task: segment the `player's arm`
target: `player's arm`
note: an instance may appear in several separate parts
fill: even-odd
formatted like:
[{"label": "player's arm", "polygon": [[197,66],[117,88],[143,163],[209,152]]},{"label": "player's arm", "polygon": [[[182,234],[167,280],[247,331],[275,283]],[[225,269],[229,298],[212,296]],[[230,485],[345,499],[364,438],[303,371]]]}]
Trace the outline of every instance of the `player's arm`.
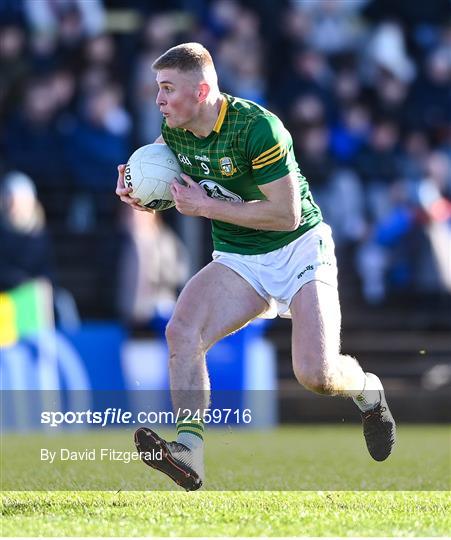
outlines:
[{"label": "player's arm", "polygon": [[186,175],[182,174],[182,178],[188,183],[187,187],[176,184],[171,186],[178,211],[186,215],[197,215],[249,228],[264,230],[281,231],[291,231],[297,229],[300,223],[301,211],[297,174],[292,172],[285,176],[263,185],[259,186],[267,200],[243,202],[230,202],[212,198],[207,195],[203,188]]},{"label": "player's arm", "polygon": [[201,216],[254,229],[280,231],[289,231],[297,229],[301,220],[301,199],[299,191],[298,168],[292,152],[292,141],[291,136],[277,117],[268,115],[262,115],[249,125],[243,150],[250,164],[253,177],[265,199],[261,200],[241,202],[230,202],[208,197],[201,187],[183,174],[182,178],[188,183],[189,189],[182,186],[171,186],[177,209],[184,214]]},{"label": "player's arm", "polygon": [[[129,195],[133,190],[130,188],[125,186],[124,175],[126,164],[121,164],[117,166],[118,173],[117,184],[115,193],[118,195],[121,201],[127,204],[136,210],[149,212],[154,213],[154,210],[148,209],[144,207],[139,205],[139,198],[133,198]],[[154,142],[154,144],[165,144],[164,137],[160,134]]]},{"label": "player's arm", "polygon": [[256,229],[279,231],[292,231],[298,229],[301,219],[301,208],[297,175],[293,172],[267,184],[258,187],[265,196],[266,200],[236,203],[209,198],[205,217]]}]

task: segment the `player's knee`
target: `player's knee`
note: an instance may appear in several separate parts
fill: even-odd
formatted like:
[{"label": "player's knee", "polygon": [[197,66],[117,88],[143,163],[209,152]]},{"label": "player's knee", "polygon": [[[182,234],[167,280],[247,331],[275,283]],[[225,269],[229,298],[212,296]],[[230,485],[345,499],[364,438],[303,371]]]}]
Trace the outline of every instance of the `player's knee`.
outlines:
[{"label": "player's knee", "polygon": [[301,384],[306,388],[316,393],[323,394],[329,394],[333,393],[333,379],[329,370],[324,366],[315,367],[314,368],[296,367],[293,369],[297,380]]},{"label": "player's knee", "polygon": [[200,332],[194,325],[175,317],[171,318],[166,327],[165,334],[166,340],[170,351],[177,351],[182,349],[186,352],[202,352],[203,347]]},{"label": "player's knee", "polygon": [[169,321],[166,327],[165,334],[166,339],[169,347],[173,347],[176,346],[187,339],[192,332],[188,332],[186,324],[178,318],[173,317]]}]

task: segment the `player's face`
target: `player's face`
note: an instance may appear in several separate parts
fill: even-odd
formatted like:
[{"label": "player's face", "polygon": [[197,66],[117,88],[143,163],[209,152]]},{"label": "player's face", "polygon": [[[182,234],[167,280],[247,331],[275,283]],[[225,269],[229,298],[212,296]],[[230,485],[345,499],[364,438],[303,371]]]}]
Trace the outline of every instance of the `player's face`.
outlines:
[{"label": "player's face", "polygon": [[179,72],[177,69],[163,69],[158,71],[156,79],[159,89],[156,100],[157,105],[165,118],[169,128],[188,128],[195,122],[199,109],[199,103],[198,84],[195,78],[192,74]]}]

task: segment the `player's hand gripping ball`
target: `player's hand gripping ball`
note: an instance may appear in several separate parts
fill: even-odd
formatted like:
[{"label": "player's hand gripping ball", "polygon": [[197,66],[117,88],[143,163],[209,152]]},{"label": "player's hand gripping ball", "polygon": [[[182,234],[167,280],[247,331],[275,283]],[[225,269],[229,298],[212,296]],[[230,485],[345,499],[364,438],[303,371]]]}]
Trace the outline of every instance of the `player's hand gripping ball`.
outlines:
[{"label": "player's hand gripping ball", "polygon": [[170,189],[170,185],[175,179],[182,184],[184,183],[180,176],[182,170],[178,162],[176,157],[166,144],[149,144],[138,149],[132,154],[127,163],[125,168],[124,177],[125,186],[133,189],[129,196],[140,199],[140,205],[149,209],[161,211],[169,208],[175,205]]}]

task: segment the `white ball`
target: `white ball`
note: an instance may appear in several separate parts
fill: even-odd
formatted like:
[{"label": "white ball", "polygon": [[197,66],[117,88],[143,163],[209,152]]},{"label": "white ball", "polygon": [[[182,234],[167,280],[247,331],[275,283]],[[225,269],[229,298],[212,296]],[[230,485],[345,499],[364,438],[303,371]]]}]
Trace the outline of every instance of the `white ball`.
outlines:
[{"label": "white ball", "polygon": [[149,144],[138,149],[131,155],[126,166],[124,176],[125,185],[133,189],[129,196],[140,199],[140,205],[153,210],[165,210],[175,205],[170,190],[170,185],[175,177],[180,183],[184,183],[180,176],[182,170],[175,155],[166,144]]}]

